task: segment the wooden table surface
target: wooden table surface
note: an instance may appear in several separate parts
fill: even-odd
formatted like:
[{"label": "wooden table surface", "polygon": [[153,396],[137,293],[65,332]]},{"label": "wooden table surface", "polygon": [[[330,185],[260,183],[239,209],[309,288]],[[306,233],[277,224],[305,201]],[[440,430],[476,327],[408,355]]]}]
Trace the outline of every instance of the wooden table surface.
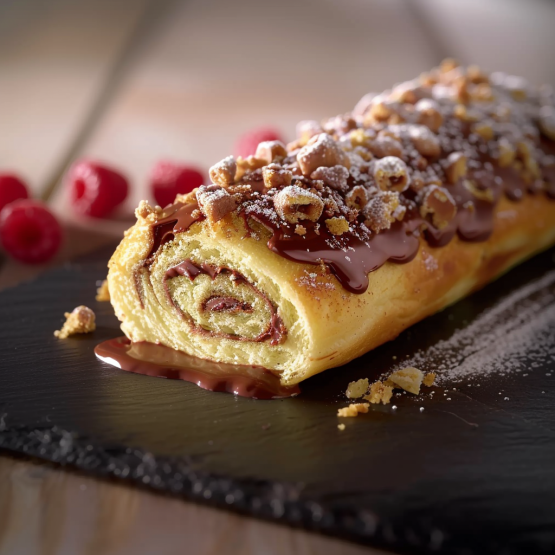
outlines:
[{"label": "wooden table surface", "polygon": [[[133,208],[141,198],[149,198],[147,175],[153,164],[161,158],[191,161],[205,168],[231,152],[236,135],[252,127],[271,124],[292,139],[297,120],[316,119],[350,110],[361,95],[413,77],[448,56],[527,77],[531,82],[555,84],[555,32],[555,2],[543,0],[287,0],[268,2],[261,0],[81,0],[0,2],[0,171],[15,170],[27,180],[34,195],[48,201],[63,221],[67,231],[64,249],[49,266],[90,251],[117,238],[128,225]],[[117,483],[102,481],[36,461],[18,459],[0,455],[0,555],[236,553],[247,554],[376,554],[380,551],[170,498]],[[131,180],[133,190],[119,218],[101,225],[73,218],[65,193],[64,172],[75,159],[85,156],[101,159],[121,169]],[[0,254],[0,290],[32,278],[45,269],[17,264]],[[61,313],[74,307],[60,307]]]}]

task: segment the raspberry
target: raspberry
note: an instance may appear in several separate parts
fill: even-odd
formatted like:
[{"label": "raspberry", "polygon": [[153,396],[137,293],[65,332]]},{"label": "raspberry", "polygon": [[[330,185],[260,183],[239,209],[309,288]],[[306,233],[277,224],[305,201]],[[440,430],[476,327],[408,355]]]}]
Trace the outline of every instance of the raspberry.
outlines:
[{"label": "raspberry", "polygon": [[265,127],[255,129],[251,130],[240,136],[235,145],[235,155],[244,158],[255,154],[257,147],[260,142],[278,140],[282,141],[281,135],[276,129]]},{"label": "raspberry", "polygon": [[28,198],[28,191],[23,181],[13,174],[0,174],[0,210],[10,203],[16,200]]},{"label": "raspberry", "polygon": [[69,182],[71,201],[76,211],[81,214],[97,218],[104,218],[110,215],[125,199],[128,193],[128,183],[125,177],[113,169],[92,161],[84,160],[75,164],[70,171]]},{"label": "raspberry", "polygon": [[203,173],[198,169],[192,166],[182,165],[169,161],[161,161],[156,164],[151,173],[150,182],[152,193],[158,205],[164,207],[174,202],[175,198],[177,194],[185,194],[202,185],[204,181]]},{"label": "raspberry", "polygon": [[43,203],[27,199],[21,199],[11,203],[2,209],[0,213],[0,241],[5,249],[13,258],[26,263],[38,263],[45,262],[54,256],[59,249],[62,241],[62,228],[55,217]]}]

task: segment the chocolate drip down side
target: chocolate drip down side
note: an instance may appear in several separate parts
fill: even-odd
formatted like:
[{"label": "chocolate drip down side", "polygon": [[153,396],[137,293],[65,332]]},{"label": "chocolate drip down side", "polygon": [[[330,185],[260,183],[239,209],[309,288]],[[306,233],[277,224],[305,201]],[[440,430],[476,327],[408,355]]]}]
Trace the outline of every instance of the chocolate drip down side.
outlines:
[{"label": "chocolate drip down side", "polygon": [[[360,226],[354,226],[353,230],[338,236],[332,235],[322,223],[303,222],[307,234],[302,236],[295,234],[295,227],[267,217],[264,210],[251,209],[243,215],[246,223],[251,218],[260,223],[272,233],[267,247],[277,254],[292,261],[316,265],[325,264],[346,290],[356,294],[363,294],[368,286],[368,273],[377,270],[388,261],[401,264],[413,260],[419,249],[419,236],[423,230],[426,241],[433,247],[446,246],[456,234],[463,241],[484,241],[493,233],[495,207],[503,193],[511,200],[517,201],[527,194],[527,185],[513,168],[501,168],[492,165],[491,171],[482,170],[471,172],[468,177],[461,179],[449,189],[457,205],[457,215],[445,228],[438,229],[425,219],[412,207],[404,221],[392,224],[391,228],[378,233],[372,233]],[[152,226],[154,240],[148,260],[152,259],[158,249],[177,233],[185,230],[202,217],[195,204],[180,205],[176,204],[164,218]],[[179,265],[180,270],[170,269],[167,278],[171,277],[172,272],[183,271],[192,279],[200,273],[209,273],[214,271],[207,267],[192,265],[189,260]],[[476,198],[480,191],[490,191],[491,199]],[[469,184],[477,188],[477,193],[472,191]]]},{"label": "chocolate drip down side", "polygon": [[95,349],[95,354],[100,360],[126,371],[150,376],[188,381],[206,390],[232,393],[239,396],[265,400],[297,396],[301,392],[298,386],[281,386],[279,375],[260,367],[231,364],[217,363],[189,355],[164,346],[146,342],[131,343],[125,336],[100,343]]},{"label": "chocolate drip down side", "polygon": [[[269,340],[271,345],[277,345],[283,341],[287,333],[285,326],[273,304],[267,296],[238,272],[222,266],[216,266],[205,262],[200,264],[187,259],[166,271],[164,277],[164,289],[168,299],[178,312],[182,318],[188,320],[194,333],[211,337],[220,337],[233,340],[258,342]],[[236,334],[226,333],[220,331],[208,330],[197,324],[179,307],[172,295],[168,286],[168,281],[180,276],[186,276],[192,281],[202,274],[209,276],[213,280],[220,274],[228,274],[230,282],[236,285],[243,284],[251,290],[254,294],[262,299],[270,313],[270,318],[265,329],[255,337],[251,338]],[[201,302],[201,311],[234,314],[241,313],[250,314],[254,312],[253,306],[249,303],[236,298],[231,295],[212,295]]]}]

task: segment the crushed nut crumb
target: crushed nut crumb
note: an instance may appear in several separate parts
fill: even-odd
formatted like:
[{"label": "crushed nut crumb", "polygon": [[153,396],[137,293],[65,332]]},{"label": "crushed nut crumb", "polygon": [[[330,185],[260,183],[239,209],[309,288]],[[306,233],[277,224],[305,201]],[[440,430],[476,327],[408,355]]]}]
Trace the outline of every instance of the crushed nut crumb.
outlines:
[{"label": "crushed nut crumb", "polygon": [[103,280],[100,286],[97,288],[96,301],[101,302],[109,302],[110,300],[110,294],[107,280]]},{"label": "crushed nut crumb", "polygon": [[338,409],[337,416],[340,417],[356,417],[360,413],[368,413],[369,403],[355,403],[348,405],[350,406]]},{"label": "crushed nut crumb", "polygon": [[95,314],[91,309],[83,305],[77,307],[70,313],[66,312],[64,315],[66,320],[61,329],[54,332],[55,336],[60,339],[64,339],[77,334],[83,334],[92,332],[96,329]]},{"label": "crushed nut crumb", "polygon": [[369,384],[369,380],[366,378],[351,382],[350,382],[345,393],[348,398],[353,399],[362,397],[368,390]]}]

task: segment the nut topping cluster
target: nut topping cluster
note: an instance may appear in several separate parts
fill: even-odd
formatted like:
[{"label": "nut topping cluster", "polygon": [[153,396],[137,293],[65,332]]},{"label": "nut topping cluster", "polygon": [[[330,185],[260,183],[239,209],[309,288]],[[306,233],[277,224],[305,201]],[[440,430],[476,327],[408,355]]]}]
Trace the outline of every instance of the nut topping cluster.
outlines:
[{"label": "nut topping cluster", "polygon": [[211,185],[199,188],[196,193],[200,209],[209,222],[217,222],[232,212],[239,212],[288,231],[290,237],[304,238],[324,232],[331,248],[343,248],[345,237],[355,236],[364,242],[402,222],[416,221],[411,230],[456,230],[461,212],[477,218],[486,205],[494,206],[506,186],[507,171],[514,175],[522,194],[513,194],[510,198],[521,198],[527,191],[555,193],[555,105],[553,92],[549,87],[532,88],[522,79],[500,73],[486,74],[476,66],[462,67],[452,60],[446,60],[438,68],[380,94],[367,94],[351,112],[322,122],[304,121],[297,126],[297,139],[288,145],[275,141],[260,142],[254,156],[245,159],[229,156],[210,169]]}]

